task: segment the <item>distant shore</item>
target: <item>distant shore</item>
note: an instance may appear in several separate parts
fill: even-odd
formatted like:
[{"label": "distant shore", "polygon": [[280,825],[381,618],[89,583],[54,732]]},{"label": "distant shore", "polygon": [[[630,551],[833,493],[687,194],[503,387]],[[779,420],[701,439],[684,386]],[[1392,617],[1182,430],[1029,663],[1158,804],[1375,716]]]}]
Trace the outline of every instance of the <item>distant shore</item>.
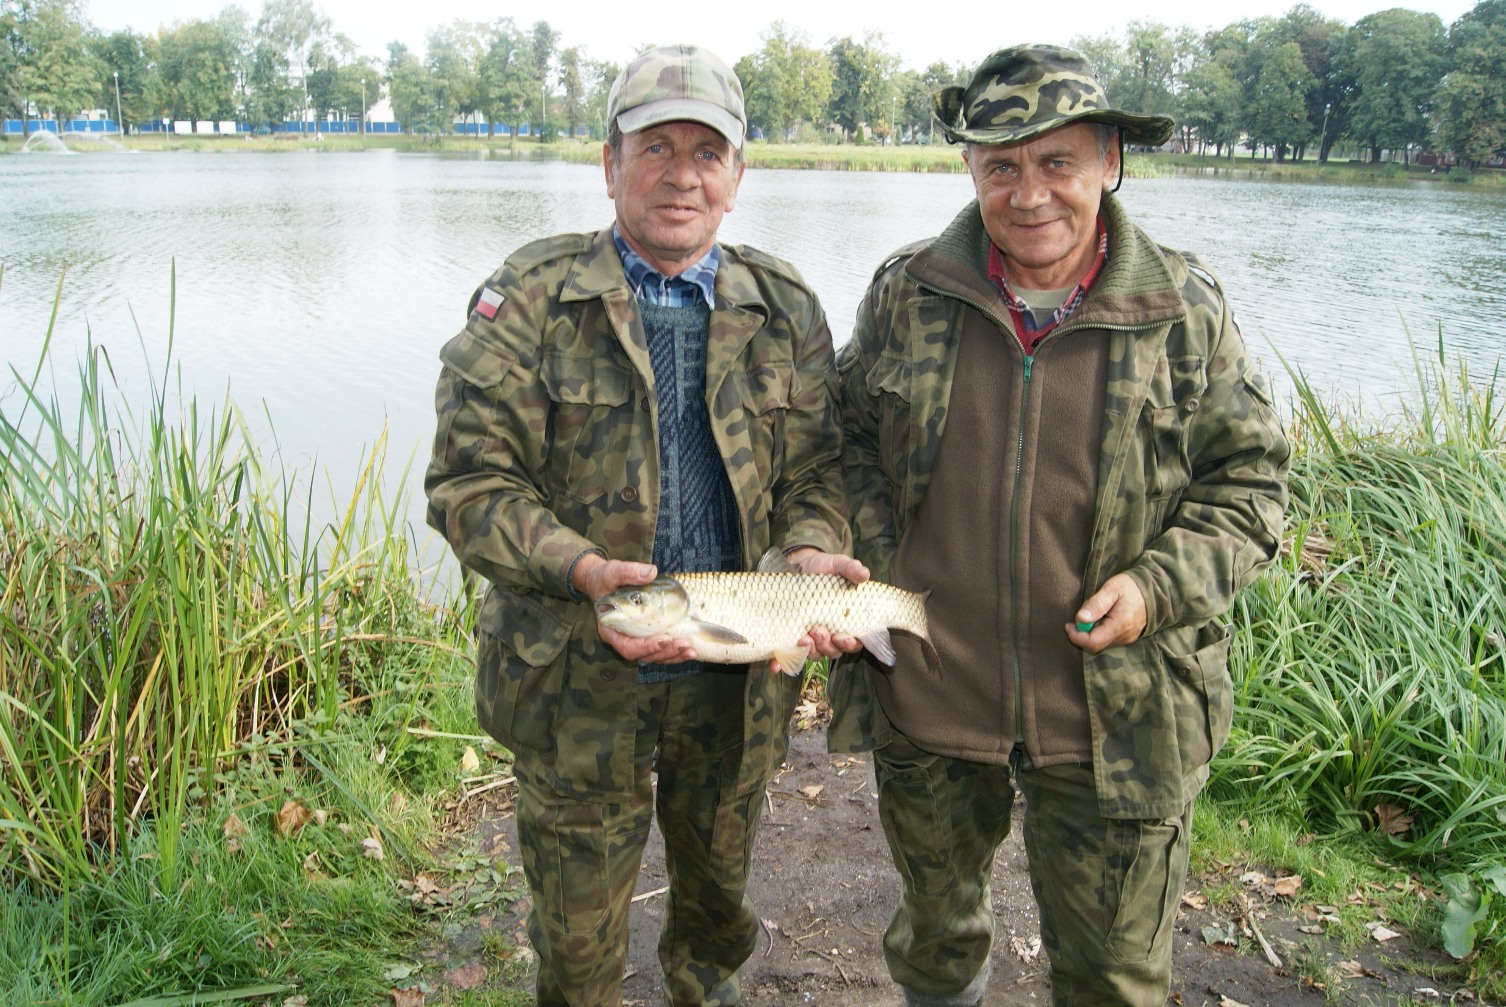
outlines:
[{"label": "distant shore", "polygon": [[[344,151],[386,149],[509,158],[554,159],[583,164],[599,164],[600,145],[592,140],[543,143],[531,139],[485,138],[423,134],[324,135],[323,139],[291,134],[231,137],[139,134],[86,139],[67,137],[67,147],[74,153],[119,153],[123,151],[273,152],[286,151]],[[1129,154],[1126,159],[1126,176],[1139,178],[1191,174],[1242,178],[1323,181],[1350,183],[1383,182],[1443,182],[1495,186],[1506,185],[1506,171],[1487,169],[1469,172],[1390,162],[1373,164],[1334,159],[1322,165],[1311,159],[1301,161],[1254,158],[1242,150],[1235,157],[1188,154]],[[750,168],[960,173],[966,170],[956,148],[946,144],[774,144],[757,141],[748,143],[745,156]],[[20,152],[25,140],[10,135],[0,141],[0,154]],[[34,156],[59,156],[45,151]]]}]

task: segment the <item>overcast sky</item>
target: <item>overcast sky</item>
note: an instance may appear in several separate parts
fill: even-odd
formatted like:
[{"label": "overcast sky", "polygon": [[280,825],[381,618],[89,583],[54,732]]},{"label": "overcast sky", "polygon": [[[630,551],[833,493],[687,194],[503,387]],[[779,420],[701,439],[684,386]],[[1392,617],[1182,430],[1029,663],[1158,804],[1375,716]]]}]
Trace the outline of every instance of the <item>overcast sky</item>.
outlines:
[{"label": "overcast sky", "polygon": [[[885,0],[868,2],[793,0],[715,0],[675,5],[694,16],[671,18],[664,15],[668,7],[628,0],[565,0],[557,4],[525,4],[493,0],[314,0],[314,5],[365,54],[385,58],[387,43],[398,39],[420,54],[428,30],[458,20],[487,22],[509,16],[523,28],[543,18],[561,33],[561,46],[581,45],[591,58],[624,63],[644,44],[695,43],[707,46],[731,63],[761,46],[759,36],[772,22],[783,21],[823,48],[828,39],[850,35],[859,40],[867,29],[881,31],[888,50],[898,53],[905,69],[922,69],[934,61],[974,64],[993,49],[1023,42],[1065,42],[1079,34],[1120,36],[1127,21],[1139,19],[1204,29],[1220,27],[1239,18],[1282,15],[1294,5],[1293,0],[1237,0],[1231,5],[1200,0],[1080,0],[1076,3],[980,4],[983,15],[968,15],[964,4]],[[154,34],[161,27],[192,20],[212,20],[228,4],[222,0],[84,0],[87,19],[106,33],[128,27],[141,34]],[[1395,4],[1382,0],[1315,0],[1310,4],[1326,16],[1351,23],[1367,14],[1395,5],[1438,14],[1447,26],[1473,6],[1472,0],[1420,0]],[[261,0],[241,0],[253,19],[261,14]]]}]

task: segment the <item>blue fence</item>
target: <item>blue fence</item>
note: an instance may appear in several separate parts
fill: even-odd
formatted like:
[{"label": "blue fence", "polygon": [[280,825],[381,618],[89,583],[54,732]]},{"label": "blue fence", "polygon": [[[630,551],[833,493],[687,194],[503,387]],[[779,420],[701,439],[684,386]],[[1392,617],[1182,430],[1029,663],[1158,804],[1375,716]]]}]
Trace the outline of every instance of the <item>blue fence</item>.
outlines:
[{"label": "blue fence", "polygon": [[[53,120],[30,120],[24,129],[21,119],[6,119],[0,122],[0,135],[18,137],[37,132],[111,135],[120,133],[118,123],[109,119],[75,119],[59,124]],[[308,135],[320,134],[345,135],[361,133],[360,123],[355,121],[330,121],[326,122],[283,122],[274,132]],[[274,131],[266,125],[255,126],[245,123],[224,124],[216,122],[191,123],[188,135],[238,135],[265,134]],[[454,124],[453,135],[511,137],[511,127],[498,122],[489,132],[487,123],[462,122]],[[175,134],[179,132],[176,122],[156,119],[130,125],[131,131],[147,134]],[[366,123],[366,134],[400,134],[406,131],[398,121],[374,122]],[[518,136],[533,136],[534,126],[525,122],[518,129]],[[589,137],[590,129],[578,125],[575,136]],[[201,132],[198,128],[201,124],[211,127]],[[221,129],[222,124],[234,127]]]}]

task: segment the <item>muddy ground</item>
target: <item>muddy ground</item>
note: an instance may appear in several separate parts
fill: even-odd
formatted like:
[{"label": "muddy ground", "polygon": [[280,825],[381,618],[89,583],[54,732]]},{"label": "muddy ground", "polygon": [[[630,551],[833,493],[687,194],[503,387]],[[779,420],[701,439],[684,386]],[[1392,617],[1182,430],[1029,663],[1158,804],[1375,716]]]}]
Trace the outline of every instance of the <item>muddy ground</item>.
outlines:
[{"label": "muddy ground", "polygon": [[[898,894],[898,881],[877,818],[877,802],[869,759],[829,756],[820,725],[794,732],[787,766],[772,785],[756,850],[751,894],[766,926],[758,949],[743,971],[746,1007],[902,1007],[902,996],[887,975],[879,942]],[[1177,921],[1172,999],[1179,1007],[1321,1007],[1325,1002],[1364,1005],[1476,1002],[1444,981],[1396,963],[1441,960],[1405,935],[1347,950],[1321,933],[1321,912],[1300,897],[1277,896],[1273,884],[1259,882],[1259,865],[1220,865],[1220,877],[1191,877]],[[993,887],[996,922],[992,981],[983,1003],[989,1007],[1019,1007],[1051,1003],[1047,966],[1039,950],[1037,918],[1018,826],[997,856]],[[661,1000],[654,950],[665,876],[657,830],[650,841],[634,906],[624,1007],[659,1007]],[[431,963],[446,977],[430,987],[436,996],[464,988],[502,986],[493,952],[484,951],[473,933],[436,950]],[[495,808],[481,822],[481,844],[516,864],[511,815]],[[526,897],[505,915],[482,922],[525,944],[519,919]],[[1209,907],[1202,888],[1239,889],[1250,908]],[[514,966],[509,986],[532,989],[524,969]]]}]

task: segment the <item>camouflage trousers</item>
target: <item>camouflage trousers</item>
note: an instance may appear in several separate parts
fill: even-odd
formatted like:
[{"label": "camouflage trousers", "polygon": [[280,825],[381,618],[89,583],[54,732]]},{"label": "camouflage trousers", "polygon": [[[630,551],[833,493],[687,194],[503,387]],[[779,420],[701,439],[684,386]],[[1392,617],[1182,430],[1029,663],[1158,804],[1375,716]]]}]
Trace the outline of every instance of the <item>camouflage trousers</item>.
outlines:
[{"label": "camouflage trousers", "polygon": [[1049,957],[1054,1007],[1101,1005],[1163,1006],[1169,992],[1173,922],[1187,871],[1192,808],[1165,820],[1110,820],[1099,817],[1091,767],[1025,768],[1015,779],[1009,767],[936,756],[898,739],[874,752],[880,816],[903,886],[902,898],[883,940],[890,975],[905,989],[907,1007],[971,1007],[980,1003],[987,983],[994,924],[990,886],[996,850],[1008,834],[1015,784],[1025,795],[1024,837],[1033,892],[1040,912],[1043,949]]},{"label": "camouflage trousers", "polygon": [[[713,668],[681,680],[639,686],[633,795],[623,803],[586,802],[552,792],[547,754],[525,751],[516,753],[515,772],[519,787],[516,816],[522,859],[532,899],[527,931],[538,957],[537,1007],[616,1007],[620,1002],[628,945],[630,903],[644,849],[655,813],[664,842],[669,889],[662,902],[663,922],[658,947],[668,1007],[724,1007],[740,1002],[738,970],[755,948],[760,925],[746,893],[752,845],[762,813],[764,788],[737,787],[744,751],[745,672]],[[788,745],[787,716],[781,729],[763,736],[776,751],[748,754],[779,767]]]}]

